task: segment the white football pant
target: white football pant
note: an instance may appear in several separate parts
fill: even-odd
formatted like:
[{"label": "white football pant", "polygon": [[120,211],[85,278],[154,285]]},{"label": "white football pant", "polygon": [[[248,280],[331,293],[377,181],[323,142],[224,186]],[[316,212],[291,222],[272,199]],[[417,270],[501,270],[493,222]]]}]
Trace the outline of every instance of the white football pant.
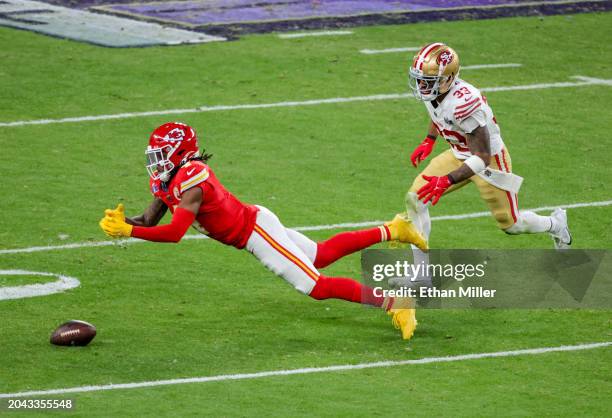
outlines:
[{"label": "white football pant", "polygon": [[297,290],[307,295],[312,291],[320,275],[313,263],[316,257],[317,249],[317,244],[299,232],[284,227],[276,215],[264,207],[258,205],[259,209],[254,230],[247,243],[246,249],[261,261],[263,265],[277,275],[283,278]]}]

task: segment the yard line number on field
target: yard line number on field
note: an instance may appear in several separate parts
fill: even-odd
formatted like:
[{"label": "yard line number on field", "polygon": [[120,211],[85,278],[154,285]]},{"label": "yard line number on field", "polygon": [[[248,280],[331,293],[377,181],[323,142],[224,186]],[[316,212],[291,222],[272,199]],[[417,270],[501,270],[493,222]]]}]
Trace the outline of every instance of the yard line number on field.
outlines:
[{"label": "yard line number on field", "polygon": [[[74,249],[90,247],[99,247],[137,243],[143,243],[148,241],[130,238],[123,240],[73,243],[53,246],[38,246],[22,248],[6,249],[0,250],[0,255],[23,253],[29,253],[45,251]],[[353,228],[374,226],[382,224],[385,221],[366,221],[364,222],[328,224],[326,225],[304,226],[292,227],[295,231],[313,231],[330,230],[344,228]],[[612,199],[606,201],[584,202],[553,206],[549,206],[527,209],[535,212],[549,210],[553,210],[558,207],[569,209],[588,207],[603,207],[612,205]],[[432,221],[449,220],[458,220],[485,217],[490,216],[490,212],[484,211],[463,214],[435,216],[431,218]],[[207,235],[184,235],[183,240],[198,239],[208,239]]]},{"label": "yard line number on field", "polygon": [[266,371],[260,372],[173,379],[116,384],[94,385],[66,388],[9,393],[0,393],[0,399],[7,398],[34,396],[59,395],[64,394],[141,388],[173,385],[256,379],[280,376],[300,375],[318,373],[342,372],[378,368],[383,368],[438,363],[443,363],[503,357],[512,357],[560,352],[568,352],[609,347],[612,342],[597,342],[565,346],[547,347],[483,353],[475,353],[442,357],[432,357],[416,359],[387,361],[342,365],[336,365],[321,367]]},{"label": "yard line number on field", "polygon": [[[0,122],[0,127],[16,127],[28,125],[40,125],[64,123],[75,123],[132,118],[153,116],[221,111],[259,109],[285,107],[294,107],[356,102],[393,100],[414,98],[413,93],[401,93],[399,94],[381,94],[366,96],[341,97],[298,101],[288,101],[272,103],[227,105],[205,106],[190,108],[111,114],[72,117],[53,119],[26,120],[9,122]],[[573,76],[574,81],[535,84],[508,86],[486,87],[480,90],[484,92],[492,92],[513,91],[577,87],[599,85],[612,86],[612,80],[580,76]]]}]

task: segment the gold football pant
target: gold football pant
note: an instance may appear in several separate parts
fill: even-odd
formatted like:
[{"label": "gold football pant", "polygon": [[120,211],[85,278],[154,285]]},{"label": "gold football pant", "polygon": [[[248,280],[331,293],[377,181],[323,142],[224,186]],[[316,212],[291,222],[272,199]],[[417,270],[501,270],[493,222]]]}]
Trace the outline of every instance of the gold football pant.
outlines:
[{"label": "gold football pant", "polygon": [[[504,230],[509,228],[517,222],[517,218],[519,214],[518,207],[518,202],[516,194],[502,190],[492,185],[476,175],[468,179],[453,185],[444,193],[445,195],[459,189],[470,182],[474,183],[478,189],[481,197],[488,206],[500,229]],[[422,177],[422,175],[433,176],[444,176],[461,166],[463,162],[455,157],[451,150],[449,149],[431,160],[427,166],[415,179],[409,191],[415,193],[427,183]],[[499,153],[492,156],[489,166],[494,169],[506,172],[512,172],[510,155],[505,148]]]}]

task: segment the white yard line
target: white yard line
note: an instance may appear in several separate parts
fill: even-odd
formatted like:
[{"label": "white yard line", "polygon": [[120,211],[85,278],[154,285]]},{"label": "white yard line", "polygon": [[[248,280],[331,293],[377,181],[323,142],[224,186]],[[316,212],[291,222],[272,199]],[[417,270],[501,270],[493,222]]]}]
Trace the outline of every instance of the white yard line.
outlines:
[{"label": "white yard line", "polygon": [[422,47],[401,47],[399,48],[391,48],[375,50],[373,49],[363,49],[359,51],[360,53],[368,55],[383,54],[390,53],[413,52],[419,51]]},{"label": "white yard line", "polygon": [[[272,103],[206,106],[190,108],[111,114],[71,117],[55,119],[26,120],[9,122],[0,122],[0,127],[16,127],[28,125],[41,125],[67,123],[74,123],[132,118],[152,116],[222,111],[290,107],[309,106],[325,104],[347,103],[351,102],[392,100],[413,98],[412,93],[401,93],[397,94],[378,94],[378,95],[330,98],[299,101],[288,101]],[[490,92],[513,91],[576,87],[598,85],[605,85],[612,86],[612,80],[601,79],[579,76],[573,76],[577,81],[562,82],[522,85],[493,87],[485,87],[480,90],[484,92]]]},{"label": "white yard line", "polygon": [[279,34],[277,38],[286,39],[291,39],[307,37],[333,36],[337,36],[350,35],[354,33],[351,31],[320,31],[318,32],[307,32],[293,33]]},{"label": "white yard line", "polygon": [[[377,50],[371,49],[363,49],[358,52],[368,55],[372,55],[394,53],[413,52],[418,51],[422,48],[418,47],[405,47],[401,48],[390,48]],[[478,69],[501,68],[515,68],[522,67],[522,64],[518,63],[500,63],[496,64],[482,64],[463,66],[462,65],[461,70],[474,70]]]},{"label": "white yard line", "polygon": [[[100,247],[117,245],[121,245],[129,243],[138,243],[142,240],[134,239],[125,239],[127,240],[113,241],[85,242],[67,244],[51,246],[39,246],[24,248],[10,249],[0,250],[0,255],[5,254],[28,253],[55,250],[62,250],[82,248],[93,247]],[[186,235],[183,239],[188,239]]]},{"label": "white yard line", "polygon": [[496,64],[483,64],[464,66],[461,67],[461,70],[471,70],[480,69],[501,68],[515,68],[522,67],[522,64],[518,63],[500,63]]},{"label": "white yard line", "polygon": [[[86,242],[49,246],[36,246],[32,247],[8,249],[0,250],[0,255],[8,254],[29,253],[45,251],[62,250],[92,247],[97,247],[117,245],[124,245],[138,243],[143,243],[148,241],[130,238],[125,240],[113,241]],[[322,225],[292,227],[292,229],[299,231],[316,231],[365,227],[380,225],[385,221],[380,220],[378,221],[370,221],[351,223],[342,223]],[[612,206],[612,199],[607,201],[585,202],[552,206],[547,206],[522,210],[541,211],[553,210],[558,207],[569,209],[588,207],[595,207]],[[488,211],[451,215],[447,215],[435,216],[431,218],[432,221],[449,220],[458,220],[492,216]],[[204,239],[208,239],[207,235],[185,235],[182,240]]]},{"label": "white yard line", "polygon": [[[300,101],[291,101],[271,103],[255,104],[229,105],[205,106],[195,108],[175,109],[127,113],[87,116],[56,119],[48,119],[10,122],[0,122],[0,127],[11,127],[27,125],[42,125],[60,123],[69,123],[121,119],[140,117],[180,114],[235,110],[260,109],[282,107],[310,106],[314,105],[366,101],[371,101],[401,99],[413,97],[411,93],[405,93],[401,94],[387,94],[367,96],[360,96],[344,98],[337,98],[319,99]],[[575,85],[581,85],[598,84],[589,82],[580,82]]]},{"label": "white yard line", "polygon": [[453,362],[491,358],[512,357],[530,355],[537,355],[556,352],[568,352],[601,348],[612,346],[612,342],[599,342],[567,346],[547,347],[496,352],[480,353],[441,357],[434,357],[406,360],[385,361],[355,364],[267,371],[254,373],[246,373],[174,379],[115,384],[81,386],[77,387],[9,393],[0,393],[0,399],[33,396],[60,395],[64,394],[140,388],[211,382],[257,379],[278,376],[300,375],[318,373],[341,372],[378,368],[399,367],[401,366]]},{"label": "white yard line", "polygon": [[601,79],[583,76],[574,76],[573,78],[581,80],[587,82],[595,82],[599,84],[604,84],[610,86],[612,86],[612,80],[608,79]]},{"label": "white yard line", "polygon": [[[418,47],[405,47],[401,48],[390,48],[377,50],[371,49],[363,49],[358,52],[367,55],[372,55],[394,53],[413,52],[418,51],[422,48]],[[479,69],[502,68],[518,68],[523,66],[519,63],[497,63],[495,64],[480,64],[464,66],[461,66],[461,70],[474,70]]]},{"label": "white yard line", "polygon": [[[473,65],[461,66],[461,70],[474,70],[479,69],[502,68],[518,68],[523,66],[519,63],[495,63],[493,64],[479,64]],[[368,49],[363,49],[358,52],[368,55],[395,53],[410,52],[419,51],[421,47],[407,47],[403,48],[392,48],[376,50]]]},{"label": "white yard line", "polygon": [[[325,225],[294,227],[292,229],[299,231],[316,231],[336,229],[366,227],[380,225],[385,221],[380,220],[378,221],[370,221],[355,223],[342,223]],[[587,207],[591,207],[612,206],[612,200],[606,200],[608,201],[586,202],[553,206],[547,206],[522,210],[528,210],[536,212],[543,211],[553,210],[559,207],[567,209]],[[478,212],[452,215],[431,216],[431,221],[450,220],[458,220],[485,217],[491,216],[491,213],[487,211]]]}]

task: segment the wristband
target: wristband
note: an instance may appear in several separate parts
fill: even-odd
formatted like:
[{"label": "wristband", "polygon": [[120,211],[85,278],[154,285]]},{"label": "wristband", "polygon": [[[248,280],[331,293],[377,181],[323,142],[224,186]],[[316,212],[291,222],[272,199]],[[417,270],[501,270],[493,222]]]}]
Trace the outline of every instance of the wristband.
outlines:
[{"label": "wristband", "polygon": [[463,161],[465,165],[466,165],[476,174],[482,171],[486,168],[486,165],[484,161],[479,157],[475,155],[473,155]]},{"label": "wristband", "polygon": [[437,135],[428,134],[426,137],[426,139],[429,139],[435,141],[437,139]]}]

